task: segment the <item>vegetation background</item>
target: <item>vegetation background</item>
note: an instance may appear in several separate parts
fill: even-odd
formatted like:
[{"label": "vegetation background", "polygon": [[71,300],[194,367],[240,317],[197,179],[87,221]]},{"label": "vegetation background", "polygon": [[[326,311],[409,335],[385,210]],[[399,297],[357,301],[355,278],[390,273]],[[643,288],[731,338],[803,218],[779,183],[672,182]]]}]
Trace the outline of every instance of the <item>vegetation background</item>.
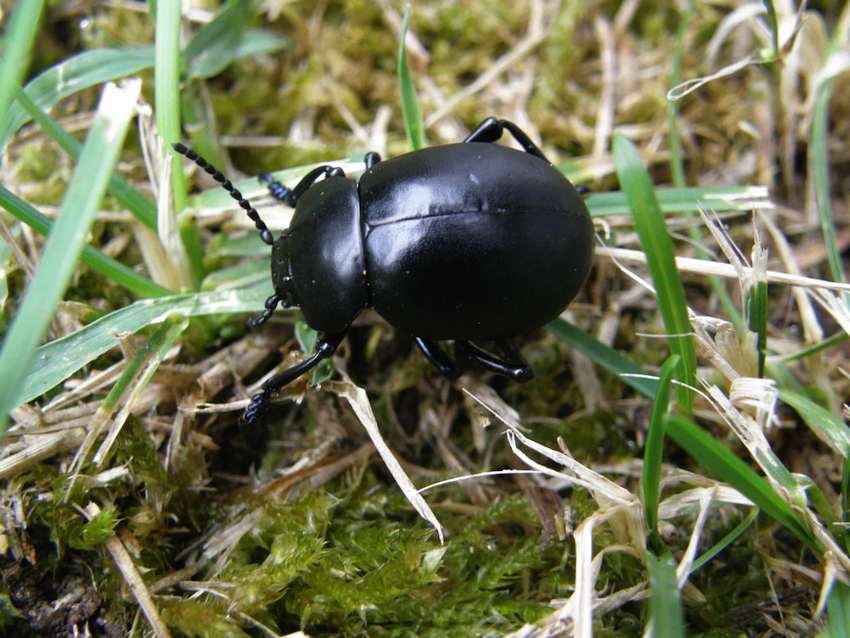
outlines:
[{"label": "vegetation background", "polygon": [[[850,7],[835,1],[606,2],[594,0],[371,2],[356,0],[229,2],[18,2],[4,4],[0,94],[0,310],[0,418],[7,424],[0,452],[0,633],[21,636],[767,636],[850,636],[848,353],[850,287],[846,282],[850,148]],[[317,336],[289,309],[254,333],[244,327],[270,292],[269,255],[246,216],[209,177],[168,151],[174,141],[189,143],[233,179],[277,233],[292,213],[269,200],[255,176],[268,170],[290,185],[317,163],[331,161],[356,176],[367,149],[392,157],[423,145],[459,141],[488,114],[517,122],[572,181],[587,184],[599,243],[591,279],[563,317],[521,343],[537,378],[518,386],[475,369],[454,383],[437,377],[406,336],[366,313],[331,363],[285,390],[264,423],[247,429],[237,419],[261,381],[309,352]]]}]

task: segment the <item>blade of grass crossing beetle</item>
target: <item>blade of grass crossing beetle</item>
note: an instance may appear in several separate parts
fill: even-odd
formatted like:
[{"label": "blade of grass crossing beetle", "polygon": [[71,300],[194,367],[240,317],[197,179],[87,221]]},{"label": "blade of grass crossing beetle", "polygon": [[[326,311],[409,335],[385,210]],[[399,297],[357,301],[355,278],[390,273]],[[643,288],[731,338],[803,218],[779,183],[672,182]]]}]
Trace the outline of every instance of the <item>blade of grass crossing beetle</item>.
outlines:
[{"label": "blade of grass crossing beetle", "polygon": [[[154,61],[153,48],[98,49],[83,52],[45,70],[28,83],[24,89],[33,101],[42,109],[48,109],[66,97],[101,83],[122,78],[152,66]],[[4,147],[12,135],[24,124],[28,121],[28,115],[20,105],[12,103],[4,119],[0,120],[0,148]]]},{"label": "blade of grass crossing beetle", "polygon": [[13,405],[38,343],[45,332],[70,278],[123,143],[129,122],[134,114],[141,87],[140,80],[130,80],[121,87],[111,84],[104,89],[95,118],[60,208],[59,216],[48,239],[38,268],[27,289],[26,295],[0,353],[0,373],[3,381],[0,385],[0,431],[5,429],[6,418]]},{"label": "blade of grass crossing beetle", "polygon": [[[81,260],[97,272],[140,297],[155,297],[172,294],[172,293],[134,270],[88,245],[83,245]],[[48,235],[53,227],[54,222],[0,184],[0,205],[16,217],[41,234]]]},{"label": "blade of grass crossing beetle", "polygon": [[[0,59],[0,122],[4,121],[9,111],[15,92],[19,87],[29,67],[29,60],[37,29],[43,9],[44,0],[19,0],[11,8],[12,13],[8,21],[2,49],[2,59]],[[0,143],[1,150],[6,143]]]},{"label": "blade of grass crossing beetle", "polygon": [[[156,11],[155,77],[155,94],[156,122],[158,131],[164,142],[164,150],[172,169],[173,209],[169,212],[178,215],[188,206],[187,186],[180,156],[170,151],[171,145],[180,141],[181,134],[180,111],[181,96],[180,91],[180,69],[181,59],[179,44],[181,20],[181,0],[158,0]],[[186,250],[193,287],[197,290],[203,278],[202,252],[198,230],[192,215],[182,215],[173,228],[179,228],[180,238]]]},{"label": "blade of grass crossing beetle", "polygon": [[647,377],[645,371],[619,353],[568,322],[561,319],[557,319],[548,325],[548,329],[560,339],[580,351],[594,362],[618,377],[626,384],[637,390],[646,397],[653,398],[656,394],[658,381]]},{"label": "blade of grass crossing beetle", "polygon": [[37,350],[32,364],[20,387],[14,405],[19,405],[35,398],[52,388],[104,353],[117,346],[116,334],[133,333],[147,326],[155,325],[173,316],[190,317],[217,314],[254,313],[264,310],[264,300],[272,293],[270,281],[265,281],[259,285],[244,289],[185,294],[140,301],[98,319],[77,332],[44,345]]},{"label": "blade of grass crossing beetle", "polygon": [[808,529],[802,518],[772,489],[767,481],[756,473],[728,449],[691,421],[679,416],[671,415],[666,418],[665,434],[707,468],[716,477],[732,486],[749,499],[766,514],[782,525],[808,547],[820,555],[824,550]]},{"label": "blade of grass crossing beetle", "polygon": [[[114,196],[135,215],[137,219],[152,230],[156,231],[156,206],[152,200],[134,188],[120,175],[114,173],[109,177],[108,190]],[[83,145],[67,132],[32,100],[24,90],[18,90],[17,95],[18,102],[49,137],[54,140],[76,163]]]},{"label": "blade of grass crossing beetle", "polygon": [[684,628],[684,618],[677,581],[675,566],[671,557],[666,554],[660,557],[656,557],[651,553],[647,553],[647,563],[650,579],[650,621],[652,625],[651,638],[681,638],[685,637]]},{"label": "blade of grass crossing beetle", "polygon": [[650,178],[633,144],[622,134],[616,133],[613,142],[615,163],[620,182],[628,197],[640,243],[647,257],[647,263],[656,292],[659,306],[667,333],[670,350],[682,357],[677,379],[683,383],[676,387],[677,405],[689,414],[693,401],[693,391],[684,385],[695,386],[696,370],[696,356],[691,335],[691,328],[683,286],[676,269],[673,245],[655,196]]},{"label": "blade of grass crossing beetle", "polygon": [[402,110],[408,142],[412,151],[425,147],[424,126],[420,106],[414,81],[407,62],[405,41],[411,14],[411,5],[407,4],[404,15],[401,29],[398,58],[398,71]]},{"label": "blade of grass crossing beetle", "polygon": [[678,355],[674,354],[669,356],[662,366],[655,397],[645,446],[642,477],[645,515],[650,535],[649,539],[655,551],[662,552],[663,542],[658,531],[658,506],[660,495],[660,482],[664,443],[664,419],[669,409],[670,392],[672,379],[680,360]]}]

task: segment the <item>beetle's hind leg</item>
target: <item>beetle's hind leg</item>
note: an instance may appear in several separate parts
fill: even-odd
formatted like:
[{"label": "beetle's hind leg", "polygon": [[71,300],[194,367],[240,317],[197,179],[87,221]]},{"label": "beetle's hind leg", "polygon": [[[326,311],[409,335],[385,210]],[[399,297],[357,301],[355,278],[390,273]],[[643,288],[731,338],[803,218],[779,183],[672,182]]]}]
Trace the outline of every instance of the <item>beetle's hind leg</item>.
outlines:
[{"label": "beetle's hind leg", "polygon": [[451,360],[437,342],[419,337],[415,337],[415,343],[426,358],[438,371],[442,375],[450,379],[455,379],[460,376],[461,371],[457,364]]},{"label": "beetle's hind leg", "polygon": [[243,419],[244,423],[250,425],[264,414],[273,396],[279,392],[282,388],[312,369],[322,361],[332,356],[345,335],[344,333],[321,335],[316,344],[315,351],[311,356],[300,363],[265,381],[260,391],[251,397],[251,401],[244,414]]},{"label": "beetle's hind leg", "polygon": [[518,382],[526,382],[532,379],[534,375],[532,368],[525,362],[517,348],[509,341],[505,340],[496,342],[500,349],[504,350],[513,361],[508,361],[498,357],[469,341],[461,340],[455,342],[455,348],[464,353],[490,371]]},{"label": "beetle's hind leg", "polygon": [[500,139],[504,131],[507,131],[520,145],[526,152],[535,156],[551,164],[544,154],[532,141],[526,133],[515,124],[507,120],[500,120],[492,116],[485,119],[464,141],[464,143],[476,142],[493,143]]}]

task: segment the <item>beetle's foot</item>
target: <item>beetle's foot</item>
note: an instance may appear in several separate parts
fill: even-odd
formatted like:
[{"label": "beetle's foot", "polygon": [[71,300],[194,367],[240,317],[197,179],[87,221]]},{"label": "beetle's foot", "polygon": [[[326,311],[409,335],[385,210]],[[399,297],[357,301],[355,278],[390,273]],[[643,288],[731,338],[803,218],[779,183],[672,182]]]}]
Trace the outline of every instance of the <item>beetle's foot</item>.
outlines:
[{"label": "beetle's foot", "polygon": [[524,383],[529,381],[534,378],[534,374],[533,369],[529,366],[522,367],[517,367],[510,371],[510,375],[513,380],[519,383]]},{"label": "beetle's foot", "polygon": [[509,361],[496,356],[470,341],[463,340],[456,342],[456,350],[471,358],[487,370],[520,383],[530,381],[534,376],[532,368],[522,360],[520,352],[509,342],[505,341],[500,344],[503,350],[507,350],[514,361]]},{"label": "beetle's foot", "polygon": [[270,401],[270,397],[265,389],[251,396],[251,400],[242,418],[243,424],[248,425],[254,424],[268,410],[268,406]]},{"label": "beetle's foot", "polygon": [[575,184],[575,188],[579,195],[583,197],[588,195],[592,193],[592,191],[587,185],[583,184]]},{"label": "beetle's foot", "polygon": [[290,206],[294,206],[292,199],[292,191],[282,183],[275,179],[273,177],[270,173],[264,172],[258,176],[259,181],[267,184],[269,192],[273,198]]},{"label": "beetle's foot", "polygon": [[277,307],[284,299],[278,295],[272,295],[265,300],[265,309],[262,314],[247,321],[247,325],[252,329],[258,327],[266,322],[272,315]]}]

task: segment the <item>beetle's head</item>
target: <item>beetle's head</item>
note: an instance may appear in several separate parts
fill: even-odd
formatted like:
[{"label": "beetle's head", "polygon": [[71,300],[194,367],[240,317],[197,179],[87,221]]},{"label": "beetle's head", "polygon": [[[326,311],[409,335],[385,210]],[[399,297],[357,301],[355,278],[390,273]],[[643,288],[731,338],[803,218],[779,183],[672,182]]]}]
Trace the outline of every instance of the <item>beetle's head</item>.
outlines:
[{"label": "beetle's head", "polygon": [[281,304],[285,307],[295,306],[299,305],[292,282],[291,265],[289,250],[289,233],[288,231],[281,234],[274,242],[272,249],[272,257],[271,268],[272,278],[275,294],[281,298]]},{"label": "beetle's head", "polygon": [[362,233],[360,222],[360,205],[356,182],[340,176],[332,176],[315,184],[300,197],[289,229],[274,242],[272,253],[272,276],[275,292],[286,304],[299,306],[308,325],[321,332],[336,333],[345,331],[360,311],[368,305],[368,292]]}]

